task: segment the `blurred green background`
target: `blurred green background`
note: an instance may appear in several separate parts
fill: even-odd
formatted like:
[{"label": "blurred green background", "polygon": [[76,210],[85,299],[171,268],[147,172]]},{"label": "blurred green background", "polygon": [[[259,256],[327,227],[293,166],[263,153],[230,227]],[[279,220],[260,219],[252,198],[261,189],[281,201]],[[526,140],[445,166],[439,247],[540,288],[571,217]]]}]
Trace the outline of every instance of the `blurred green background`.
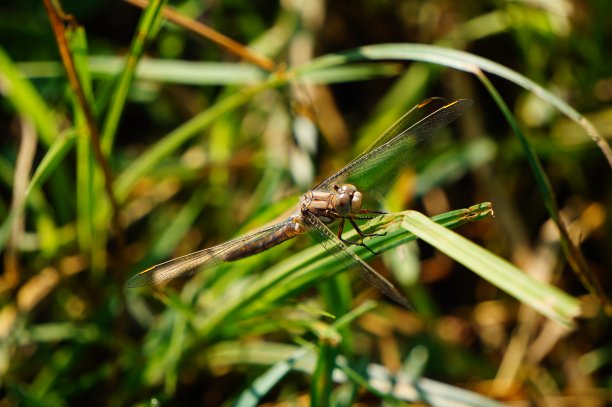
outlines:
[{"label": "blurred green background", "polygon": [[[67,79],[44,3],[32,0],[0,3],[0,203],[2,271],[0,278],[0,405],[255,405],[259,404],[342,405],[414,402],[437,405],[606,405],[612,403],[612,350],[610,320],[568,264],[545,200],[556,201],[571,238],[579,245],[591,274],[609,291],[612,257],[610,165],[586,130],[557,109],[563,101],[585,116],[607,141],[612,134],[612,4],[608,1],[401,1],[367,0],[354,2],[286,1],[169,2],[175,11],[237,41],[272,64],[249,62],[191,31],[124,2],[64,1],[62,6],[80,25],[64,24],[87,103],[100,132],[102,152],[112,180],[101,169],[87,119]],[[268,222],[294,206],[300,193],[349,162],[409,108],[429,96],[473,99],[474,105],[457,123],[439,134],[388,194],[386,205],[392,212],[413,208],[431,216],[491,201],[496,215],[462,226],[455,231],[536,278],[582,300],[582,315],[574,326],[563,326],[542,316],[425,243],[403,244],[370,262],[408,296],[418,311],[411,313],[390,302],[351,273],[333,273],[323,266],[308,268],[310,239],[302,237],[258,255],[164,287],[126,289],[128,276],[167,259],[217,244]],[[525,150],[487,89],[454,55],[412,46],[428,44],[478,55],[520,74],[551,92],[544,95],[515,79],[489,76],[540,161],[555,195],[543,193]],[[372,55],[349,54],[350,62],[329,57],[370,44]],[[140,65],[134,77],[124,65],[127,55]],[[114,212],[104,185],[112,189],[120,210]],[[133,43],[147,37],[142,53]]]}]

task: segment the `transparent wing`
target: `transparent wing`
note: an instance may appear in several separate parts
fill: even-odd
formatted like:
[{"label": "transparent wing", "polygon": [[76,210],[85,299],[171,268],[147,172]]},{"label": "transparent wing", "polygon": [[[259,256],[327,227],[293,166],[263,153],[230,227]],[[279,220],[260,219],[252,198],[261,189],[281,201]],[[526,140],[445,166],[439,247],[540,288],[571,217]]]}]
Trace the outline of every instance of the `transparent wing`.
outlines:
[{"label": "transparent wing", "polygon": [[364,151],[361,153],[364,154],[373,150],[377,147],[389,141],[400,134],[409,127],[443,107],[449,104],[447,99],[439,97],[434,97],[427,99],[416,105],[395,122]]},{"label": "transparent wing", "polygon": [[[159,264],[149,268],[135,275],[128,280],[127,287],[138,287],[148,285],[156,284],[176,278],[190,276],[197,273],[214,268],[223,262],[245,257],[259,252],[263,250],[256,250],[248,251],[263,239],[269,238],[281,229],[292,227],[292,221],[289,219],[283,222],[257,230],[253,232],[216,246],[199,251],[174,259]],[[276,242],[280,243],[290,237]]]},{"label": "transparent wing", "polygon": [[431,98],[414,107],[387,130],[372,146],[342,169],[322,182],[312,189],[331,190],[334,185],[340,185],[346,183],[353,183],[363,193],[383,195],[390,186],[413,161],[416,155],[436,131],[452,122],[469,108],[473,104],[471,100],[461,99],[448,103],[443,98]]},{"label": "transparent wing", "polygon": [[315,216],[309,212],[304,212],[303,215],[304,224],[310,235],[328,251],[342,261],[347,269],[357,268],[360,277],[368,283],[376,288],[392,300],[410,310],[414,309],[406,298],[386,279],[361,259],[348,248],[347,245],[337,238],[331,230],[326,226]]}]

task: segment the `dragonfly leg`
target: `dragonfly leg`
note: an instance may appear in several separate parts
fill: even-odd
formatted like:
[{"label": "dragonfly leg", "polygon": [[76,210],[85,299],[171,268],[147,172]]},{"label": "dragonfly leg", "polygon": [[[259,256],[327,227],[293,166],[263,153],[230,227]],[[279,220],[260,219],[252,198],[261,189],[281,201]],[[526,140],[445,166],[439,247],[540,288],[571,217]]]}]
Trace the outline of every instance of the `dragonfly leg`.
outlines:
[{"label": "dragonfly leg", "polygon": [[348,242],[349,241],[345,241],[342,237],[343,230],[345,222],[345,218],[342,218],[341,216],[339,223],[338,231],[337,236],[340,240],[344,242]]},{"label": "dragonfly leg", "polygon": [[376,214],[388,214],[387,212],[383,211],[368,209],[360,209],[359,212],[361,214],[367,214],[371,213]]},{"label": "dragonfly leg", "polygon": [[382,236],[386,235],[386,232],[380,233],[366,233],[361,230],[353,218],[348,218],[351,224],[360,236],[365,237],[369,237]]},{"label": "dragonfly leg", "polygon": [[[347,240],[342,237],[342,234],[344,226],[345,218],[340,218],[339,227],[337,237],[343,242],[347,244],[353,245],[357,245],[365,248],[373,254],[378,256],[378,253],[374,251],[364,243],[360,241],[353,241]],[[348,218],[351,223],[355,229],[360,235],[365,237],[372,236],[380,236],[377,234],[366,234],[361,231],[353,219]]]},{"label": "dragonfly leg", "polygon": [[380,215],[383,215],[388,214],[387,212],[375,210],[366,209],[362,209],[357,212],[357,213],[365,216],[358,216],[352,215],[353,219],[363,220],[367,220],[372,219]]}]

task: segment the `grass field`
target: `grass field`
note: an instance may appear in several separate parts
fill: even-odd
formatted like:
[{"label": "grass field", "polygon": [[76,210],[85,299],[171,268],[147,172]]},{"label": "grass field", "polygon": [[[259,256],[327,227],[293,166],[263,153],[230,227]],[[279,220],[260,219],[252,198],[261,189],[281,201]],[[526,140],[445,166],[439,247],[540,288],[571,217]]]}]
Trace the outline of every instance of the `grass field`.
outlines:
[{"label": "grass field", "polygon": [[[611,280],[612,136],[612,4],[604,0],[532,2],[359,1],[207,2],[93,2],[56,3],[27,1],[0,5],[0,255],[0,406],[127,405],[431,405],[602,406],[612,404]],[[357,245],[351,250],[386,277],[409,299],[414,311],[395,304],[305,235],[254,256],[160,285],[128,289],[128,278],[158,263],[227,241],[272,222],[296,206],[301,194],[354,159],[410,108],[431,96],[473,100],[473,106],[455,122],[438,132],[383,197],[387,215],[362,223],[365,232],[386,234],[364,240],[379,256]],[[344,238],[358,239],[349,225]]]}]

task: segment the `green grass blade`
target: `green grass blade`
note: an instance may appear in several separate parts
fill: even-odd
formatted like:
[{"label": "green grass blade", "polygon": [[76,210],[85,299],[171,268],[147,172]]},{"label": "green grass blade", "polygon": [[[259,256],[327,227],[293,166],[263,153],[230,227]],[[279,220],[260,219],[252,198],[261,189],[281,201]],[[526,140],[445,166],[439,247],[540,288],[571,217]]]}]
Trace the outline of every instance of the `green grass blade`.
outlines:
[{"label": "green grass blade", "polygon": [[148,255],[140,262],[141,266],[136,269],[144,269],[146,264],[151,264],[160,261],[170,255],[175,249],[188,232],[200,214],[207,197],[203,189],[198,189],[175,216],[168,222],[164,222],[164,228],[154,240],[148,252]]},{"label": "green grass blade", "polygon": [[464,52],[435,46],[416,44],[376,44],[341,53],[324,56],[307,65],[297,69],[298,73],[306,76],[320,69],[327,69],[332,66],[342,66],[348,63],[372,60],[415,60],[443,65],[475,74],[481,79],[506,116],[519,140],[530,163],[549,214],[561,231],[561,243],[566,256],[573,269],[590,292],[595,293],[606,302],[605,294],[597,279],[591,275],[580,251],[570,240],[564,226],[560,221],[553,193],[546,176],[535,154],[497,93],[482,72],[488,72],[506,79],[534,93],[557,108],[582,127],[598,145],[612,166],[612,153],[609,146],[591,123],[560,98],[524,76],[498,63]]},{"label": "green grass blade", "polygon": [[498,147],[491,139],[486,138],[475,139],[463,144],[454,145],[447,149],[440,155],[429,161],[426,168],[419,172],[417,179],[417,184],[414,193],[416,197],[421,197],[427,192],[442,185],[450,185],[473,170],[480,168],[484,165],[491,162],[497,157]]},{"label": "green grass blade", "polygon": [[283,360],[277,363],[273,366],[256,380],[246,389],[238,397],[232,404],[234,406],[246,407],[259,405],[263,397],[291,371],[295,369],[295,364],[299,362],[308,354],[310,350],[306,348],[300,348],[291,355],[287,360]]},{"label": "green grass blade", "polygon": [[[75,127],[82,130],[87,136],[78,139],[76,153],[77,160],[76,181],[77,192],[75,196],[77,209],[77,216],[76,225],[78,241],[80,250],[91,258],[95,239],[103,236],[96,233],[94,226],[94,212],[100,197],[104,194],[101,186],[95,182],[96,164],[92,144],[94,138],[90,136],[93,129],[87,127],[93,123],[88,123],[82,106],[74,99],[74,115]],[[89,107],[93,109],[93,98],[91,80],[85,59],[87,52],[87,44],[84,31],[81,26],[67,32],[70,50],[74,63],[74,67],[79,79],[81,87]]]},{"label": "green grass blade", "polygon": [[612,168],[612,151],[607,142],[590,122],[561,98],[519,73],[491,60],[462,51],[436,46],[420,44],[378,44],[363,47],[341,53],[322,56],[303,66],[296,69],[297,74],[306,77],[313,74],[319,70],[349,63],[376,60],[413,60],[437,64],[467,72],[474,73],[480,70],[502,77],[532,92],[554,106],[579,125],[597,143]]},{"label": "green grass blade", "polygon": [[374,364],[370,364],[366,367],[365,372],[361,372],[350,366],[344,358],[338,358],[337,364],[340,370],[351,380],[375,394],[379,397],[392,403],[396,401],[424,402],[428,405],[444,407],[451,406],[465,406],[500,407],[504,404],[475,393],[453,386],[423,378],[408,377],[400,374],[392,375],[382,366]]},{"label": "green grass blade", "polygon": [[363,151],[371,145],[376,139],[381,134],[389,128],[395,121],[416,104],[425,99],[428,86],[435,78],[436,69],[432,69],[431,65],[416,62],[410,65],[402,76],[394,81],[392,88],[383,95],[381,100],[376,105],[365,122],[358,131],[357,142],[353,149],[356,153]]},{"label": "green grass blade", "polygon": [[596,276],[591,272],[579,248],[572,241],[566,226],[560,216],[556,201],[556,197],[553,188],[539,159],[533,148],[521,130],[510,110],[500,95],[485,75],[479,73],[478,76],[491,94],[508,122],[519,141],[534,175],[539,189],[544,201],[544,204],[551,218],[558,228],[560,236],[559,240],[566,257],[572,269],[577,275],[585,287],[593,294],[599,297],[611,309],[611,305],[604,290]]},{"label": "green grass blade", "polygon": [[309,82],[316,84],[328,84],[350,82],[395,76],[401,73],[402,66],[395,64],[379,64],[357,63],[355,64],[329,67],[314,71],[307,75]]},{"label": "green grass blade", "polygon": [[[136,78],[142,80],[161,81],[165,83],[174,83],[196,85],[227,85],[231,84],[238,85],[253,85],[266,79],[261,70],[256,67],[240,63],[218,62],[207,62],[166,60],[146,59],[139,63],[136,72]],[[121,69],[121,64],[117,57],[97,57],[91,59],[91,65],[92,73],[102,76],[111,76],[117,74]]]},{"label": "green grass blade", "polygon": [[[242,319],[259,309],[265,309],[272,304],[287,298],[294,298],[309,288],[346,269],[344,263],[334,256],[330,255],[319,245],[315,245],[275,265],[258,278],[237,296],[233,296],[223,301],[203,320],[198,325],[198,330],[203,337],[214,334],[221,328],[224,321]],[[386,231],[385,235],[366,241],[373,250],[381,253],[417,238],[401,227],[402,213],[376,218],[362,228],[365,232]],[[467,222],[476,221],[491,215],[490,204],[484,203],[467,209],[454,211],[432,218],[446,227],[456,227]],[[361,247],[356,247],[355,252],[366,261],[374,255]],[[345,239],[356,240],[356,232],[352,231],[345,235]]]},{"label": "green grass blade", "polygon": [[[345,264],[326,252],[320,245],[315,245],[287,261],[295,260],[296,264],[280,264],[278,269],[282,270],[285,266],[289,268],[281,278],[282,284],[273,284],[262,295],[262,303],[280,301],[281,299],[294,298],[309,287],[314,286],[339,273],[346,271]],[[366,240],[367,245],[378,254],[417,239],[414,235],[401,228],[401,223],[403,212],[372,220],[361,229],[367,233],[380,233],[384,231],[386,235]],[[457,227],[465,223],[479,220],[492,215],[490,204],[484,203],[467,209],[457,210],[432,218],[446,227]],[[353,246],[352,248],[357,255],[366,261],[371,259],[375,256],[363,247]],[[355,241],[359,238],[356,231],[352,230],[344,235],[346,239]],[[274,268],[269,270],[271,275],[278,271]]]},{"label": "green grass blade", "polygon": [[179,147],[190,139],[198,135],[205,129],[212,125],[218,117],[246,103],[255,95],[278,84],[276,80],[272,80],[232,95],[220,101],[171,132],[141,155],[116,179],[116,195],[119,202],[124,201],[134,185],[140,178],[150,172],[165,158],[176,151]]},{"label": "green grass blade", "polygon": [[8,99],[19,113],[31,119],[35,125],[42,141],[47,146],[51,145],[58,135],[58,130],[59,126],[55,116],[51,110],[34,87],[31,82],[24,78],[20,71],[13,63],[3,49],[0,46],[0,83],[2,83],[2,95]]},{"label": "green grass blade", "polygon": [[[338,356],[335,362],[336,368],[333,373],[333,381],[338,384],[345,383],[350,379],[382,398],[393,403],[399,401],[418,403],[423,402],[435,406],[466,406],[499,407],[503,405],[494,400],[464,389],[422,377],[410,377],[403,373],[392,374],[383,366],[373,363],[367,364],[364,369],[354,369],[344,356]],[[274,365],[262,378],[262,382],[269,378],[264,376],[277,367],[278,371],[270,373],[270,382],[261,387],[250,387],[241,394],[245,401],[252,403],[259,399],[286,375],[288,368],[312,376],[316,362],[316,353],[315,349],[270,342],[225,342],[210,348],[207,359],[212,366],[221,366],[250,364],[261,365]],[[252,391],[259,388],[260,392]],[[242,405],[235,402],[234,405]]]},{"label": "green grass blade", "polygon": [[94,206],[96,206],[97,200],[93,195],[98,192],[94,185],[94,173],[95,169],[93,163],[94,159],[90,139],[86,138],[79,138],[77,143],[76,184],[77,217],[76,222],[79,247],[81,252],[90,254],[93,240],[95,235],[93,223],[94,215]]},{"label": "green grass blade", "polygon": [[335,361],[338,354],[338,350],[336,346],[328,343],[322,342],[318,350],[318,355],[316,367],[312,374],[310,390],[311,405],[325,407],[330,405],[331,395],[333,388],[333,384],[332,375],[335,368]]},{"label": "green grass blade", "polygon": [[106,156],[110,153],[118,126],[136,70],[137,65],[144,52],[145,46],[152,36],[161,21],[161,12],[167,0],[152,0],[145,9],[141,17],[136,34],[134,36],[123,68],[118,79],[117,85],[111,98],[111,102],[101,134],[102,150]]},{"label": "green grass blade", "polygon": [[[170,83],[196,85],[254,85],[266,79],[265,73],[255,66],[228,62],[207,62],[176,60],[145,59],[139,62],[135,72],[136,79]],[[397,64],[366,63],[348,65],[318,70],[308,75],[309,82],[317,84],[326,84],[358,81],[395,76],[401,73],[401,66]],[[93,56],[89,58],[89,68],[93,77],[108,79],[120,74],[125,70],[124,58],[109,56]],[[62,76],[61,64],[51,61],[39,61],[37,62],[25,62],[17,64],[18,68],[29,78],[53,78]]]},{"label": "green grass blade", "polygon": [[434,222],[419,212],[413,211],[406,211],[404,215],[402,227],[409,231],[447,255],[476,273],[483,278],[528,305],[535,309],[543,315],[567,327],[573,327],[575,318],[581,314],[579,301],[565,293],[557,288],[539,281],[524,273],[510,263],[446,228]]}]

